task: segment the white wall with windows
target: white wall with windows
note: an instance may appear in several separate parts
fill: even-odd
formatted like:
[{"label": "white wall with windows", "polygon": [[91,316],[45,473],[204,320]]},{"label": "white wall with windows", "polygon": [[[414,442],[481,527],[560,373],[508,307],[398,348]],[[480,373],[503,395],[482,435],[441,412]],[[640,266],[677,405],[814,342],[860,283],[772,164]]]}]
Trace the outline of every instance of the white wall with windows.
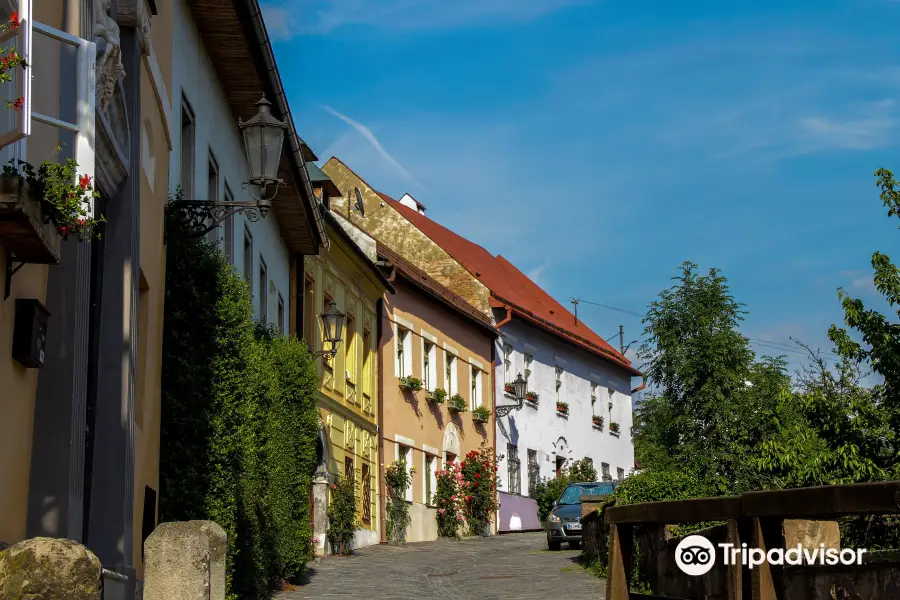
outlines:
[{"label": "white wall with windows", "polygon": [[[623,477],[633,470],[634,454],[631,432],[632,425],[631,374],[620,367],[542,330],[513,319],[501,329],[502,337],[497,342],[496,392],[498,405],[514,403],[514,398],[505,392],[505,384],[513,382],[520,372],[528,382],[527,391],[537,393],[537,402],[526,401],[522,408],[496,420],[496,448],[503,457],[498,463],[501,492],[525,496],[532,495],[534,483],[544,478],[552,478],[558,470],[579,459],[590,458],[598,472],[598,479]],[[568,415],[557,410],[557,401],[568,403]],[[596,425],[592,419],[596,415],[603,419],[603,426]],[[610,423],[618,424],[618,433],[611,431]]]},{"label": "white wall with windows", "polygon": [[[173,194],[177,184],[182,187],[185,199],[228,201],[253,201],[249,191],[255,188],[242,189],[242,183],[250,177],[242,136],[184,0],[175,3],[174,32],[174,55],[171,92],[174,138],[170,161],[170,187]],[[274,324],[287,333],[288,327],[287,305],[290,293],[290,253],[282,238],[275,212],[271,210],[267,217],[254,223],[239,214],[228,218],[209,234],[209,240],[217,243],[236,270],[248,280],[253,298],[255,317]]]}]

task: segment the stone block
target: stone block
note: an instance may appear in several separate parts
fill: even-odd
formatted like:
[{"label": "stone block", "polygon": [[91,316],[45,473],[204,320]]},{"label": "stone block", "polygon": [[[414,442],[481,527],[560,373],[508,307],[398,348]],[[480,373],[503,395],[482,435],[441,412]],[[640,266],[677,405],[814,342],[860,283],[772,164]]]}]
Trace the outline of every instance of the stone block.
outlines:
[{"label": "stone block", "polygon": [[71,540],[38,537],[23,541],[12,546],[0,553],[0,600],[100,600],[102,591],[102,566],[98,558],[87,548]]},{"label": "stone block", "polygon": [[784,540],[786,548],[795,547],[799,544],[806,548],[818,548],[822,543],[827,548],[840,549],[840,532],[838,523],[834,521],[790,520],[785,519],[783,523]]},{"label": "stone block", "polygon": [[227,548],[227,536],[219,525],[210,521],[166,522],[158,526],[145,542],[144,600],[225,600],[225,564]]}]

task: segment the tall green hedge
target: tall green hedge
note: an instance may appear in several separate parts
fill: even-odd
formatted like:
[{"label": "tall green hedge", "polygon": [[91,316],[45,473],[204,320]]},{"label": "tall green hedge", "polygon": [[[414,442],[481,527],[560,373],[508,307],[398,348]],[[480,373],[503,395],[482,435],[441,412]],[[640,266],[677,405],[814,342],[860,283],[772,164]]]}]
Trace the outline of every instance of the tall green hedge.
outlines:
[{"label": "tall green hedge", "polygon": [[227,581],[230,598],[264,599],[275,582],[300,578],[310,557],[312,537],[308,497],[315,468],[318,421],[316,406],[317,372],[305,344],[257,326],[252,317],[252,300],[247,283],[236,274],[221,254],[202,239],[184,239],[175,232],[184,231],[185,222],[175,213],[168,221],[167,270],[163,359],[160,476],[160,521],[207,519],[217,522],[228,534]]}]

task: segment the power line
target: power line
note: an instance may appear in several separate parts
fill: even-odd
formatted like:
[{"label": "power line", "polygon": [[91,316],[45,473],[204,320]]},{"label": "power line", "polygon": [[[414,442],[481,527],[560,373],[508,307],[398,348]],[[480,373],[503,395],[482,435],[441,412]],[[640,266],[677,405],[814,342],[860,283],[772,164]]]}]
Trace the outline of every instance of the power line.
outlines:
[{"label": "power line", "polygon": [[639,317],[645,316],[636,312],[607,305],[597,303],[585,300],[578,298],[574,298],[570,301],[574,301],[575,304],[582,303],[588,304],[628,314]]}]

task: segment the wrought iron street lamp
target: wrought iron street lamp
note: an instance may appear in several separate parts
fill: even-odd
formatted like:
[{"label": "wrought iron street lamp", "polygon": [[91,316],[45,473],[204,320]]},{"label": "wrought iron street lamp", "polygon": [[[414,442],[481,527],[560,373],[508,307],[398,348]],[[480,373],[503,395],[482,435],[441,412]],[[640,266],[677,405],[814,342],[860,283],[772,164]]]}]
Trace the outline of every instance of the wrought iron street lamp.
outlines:
[{"label": "wrought iron street lamp", "polygon": [[241,184],[245,190],[249,185],[258,188],[258,194],[249,193],[255,200],[248,202],[235,201],[221,202],[213,198],[205,200],[184,199],[179,195],[168,203],[166,211],[176,209],[182,212],[184,223],[179,232],[186,237],[201,237],[213,230],[230,215],[241,214],[249,221],[255,222],[266,216],[279,189],[285,183],[277,175],[287,125],[271,114],[271,104],[264,96],[256,103],[258,113],[246,122],[239,119],[238,124],[243,137],[250,174],[249,179]]},{"label": "wrought iron street lamp", "polygon": [[324,335],[323,334],[324,342],[330,343],[330,349],[316,352],[313,353],[315,357],[323,357],[327,360],[333,359],[336,355],[337,351],[342,339],[345,314],[339,311],[335,302],[330,302],[327,310],[320,315],[322,323]]},{"label": "wrought iron street lamp", "polygon": [[513,394],[516,400],[515,404],[496,406],[495,411],[497,417],[502,417],[507,415],[514,410],[520,410],[524,404],[527,392],[527,381],[523,378],[521,373],[519,373],[516,379],[512,382]]}]

